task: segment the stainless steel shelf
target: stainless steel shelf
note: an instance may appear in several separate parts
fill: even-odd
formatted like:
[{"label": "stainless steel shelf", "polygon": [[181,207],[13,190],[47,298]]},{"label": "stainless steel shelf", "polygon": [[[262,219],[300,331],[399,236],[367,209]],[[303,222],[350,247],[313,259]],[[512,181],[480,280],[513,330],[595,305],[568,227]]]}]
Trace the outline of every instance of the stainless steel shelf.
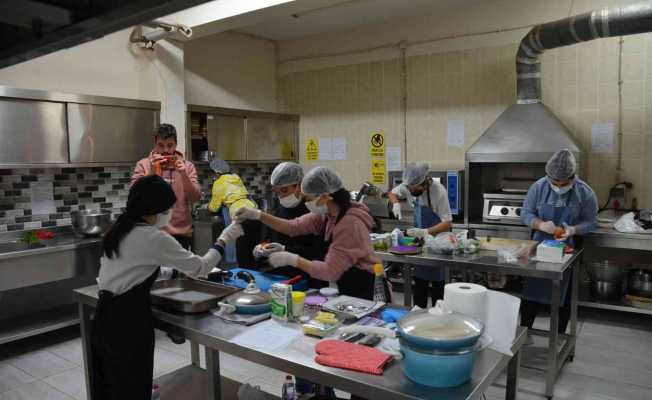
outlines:
[{"label": "stainless steel shelf", "polygon": [[77,304],[73,304],[62,306],[57,308],[6,320],[0,321],[0,344],[7,343],[33,336],[71,326],[79,324],[79,320],[77,308]]},{"label": "stainless steel shelf", "polygon": [[652,310],[634,307],[627,304],[621,301],[619,302],[616,301],[612,302],[602,302],[586,300],[581,300],[577,302],[579,306],[601,309],[619,311],[642,314],[652,315]]}]

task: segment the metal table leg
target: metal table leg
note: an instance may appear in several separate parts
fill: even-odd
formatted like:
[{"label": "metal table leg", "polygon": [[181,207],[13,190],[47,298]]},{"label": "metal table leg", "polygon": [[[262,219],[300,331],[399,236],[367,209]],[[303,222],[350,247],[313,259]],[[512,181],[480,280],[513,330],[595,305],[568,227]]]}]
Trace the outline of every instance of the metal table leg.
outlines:
[{"label": "metal table leg", "polygon": [[93,308],[81,302],[78,305],[80,321],[81,337],[83,355],[86,389],[87,387],[88,400],[98,399],[96,393],[94,393],[93,376],[92,350],[91,345],[91,335],[90,331],[91,327],[91,316]]},{"label": "metal table leg", "polygon": [[505,400],[516,400],[518,389],[518,385],[520,372],[521,354],[521,349],[519,349],[513,356],[509,363],[507,368],[506,387]]},{"label": "metal table leg", "polygon": [[412,294],[412,284],[414,267],[411,265],[403,265],[402,271],[403,277],[404,306],[410,308],[413,306],[412,299],[413,295]]},{"label": "metal table leg", "polygon": [[193,341],[190,341],[191,351],[191,362],[193,366],[200,367],[200,361],[199,344]]},{"label": "metal table leg", "polygon": [[546,386],[545,393],[547,398],[552,399],[554,391],[554,386],[557,376],[557,361],[558,355],[557,348],[558,336],[559,316],[561,296],[561,280],[551,280],[552,288],[550,309],[551,311],[550,322],[550,326],[548,334],[549,341],[548,346],[548,360],[546,374]]},{"label": "metal table leg", "polygon": [[206,370],[208,386],[208,399],[213,400],[221,400],[221,381],[220,368],[219,351],[206,347],[205,346],[206,364]]},{"label": "metal table leg", "polygon": [[576,340],[577,336],[577,328],[578,306],[579,274],[580,276],[580,260],[570,267],[572,268],[571,296],[570,327],[570,338],[569,338],[571,349],[569,354],[568,361],[571,362],[574,360]]}]

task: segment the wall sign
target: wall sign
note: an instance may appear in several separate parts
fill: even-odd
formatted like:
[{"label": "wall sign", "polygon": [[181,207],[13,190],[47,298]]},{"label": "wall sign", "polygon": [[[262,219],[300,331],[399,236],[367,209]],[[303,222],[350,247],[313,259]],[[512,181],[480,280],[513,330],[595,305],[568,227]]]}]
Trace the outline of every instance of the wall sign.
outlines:
[{"label": "wall sign", "polygon": [[308,138],[306,141],[305,150],[306,160],[309,161],[315,161],[319,159],[319,140],[315,138]]}]

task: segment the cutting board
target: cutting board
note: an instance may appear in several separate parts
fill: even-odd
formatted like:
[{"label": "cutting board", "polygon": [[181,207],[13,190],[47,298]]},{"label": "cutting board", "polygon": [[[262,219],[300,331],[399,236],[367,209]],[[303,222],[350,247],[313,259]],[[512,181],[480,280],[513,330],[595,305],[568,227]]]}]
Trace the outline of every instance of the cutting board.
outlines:
[{"label": "cutting board", "polygon": [[534,250],[538,243],[537,241],[530,240],[510,239],[491,237],[489,242],[486,237],[479,237],[477,238],[480,242],[480,248],[483,250],[490,250],[495,251],[499,248],[516,248],[522,245],[528,246],[530,253]]}]

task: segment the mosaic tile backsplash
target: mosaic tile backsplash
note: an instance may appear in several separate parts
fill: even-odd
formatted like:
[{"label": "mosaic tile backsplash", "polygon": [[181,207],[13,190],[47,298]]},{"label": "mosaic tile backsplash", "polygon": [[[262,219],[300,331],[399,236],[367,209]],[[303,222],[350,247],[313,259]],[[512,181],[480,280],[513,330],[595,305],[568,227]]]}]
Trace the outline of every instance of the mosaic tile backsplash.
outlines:
[{"label": "mosaic tile backsplash", "polygon": [[[71,225],[70,212],[88,209],[94,210],[102,208],[109,209],[115,214],[120,214],[126,205],[132,166],[103,167],[27,169],[20,168],[12,169],[0,169],[0,232],[11,231],[19,231]],[[233,171],[240,175],[252,196],[259,198],[265,197],[270,191],[269,178],[275,164],[249,164],[232,165]],[[49,214],[33,214],[30,199],[30,187],[33,182],[53,182],[56,212]],[[197,164],[196,167],[203,194],[202,203],[207,203],[210,199],[210,193],[214,175],[207,164]]]}]

